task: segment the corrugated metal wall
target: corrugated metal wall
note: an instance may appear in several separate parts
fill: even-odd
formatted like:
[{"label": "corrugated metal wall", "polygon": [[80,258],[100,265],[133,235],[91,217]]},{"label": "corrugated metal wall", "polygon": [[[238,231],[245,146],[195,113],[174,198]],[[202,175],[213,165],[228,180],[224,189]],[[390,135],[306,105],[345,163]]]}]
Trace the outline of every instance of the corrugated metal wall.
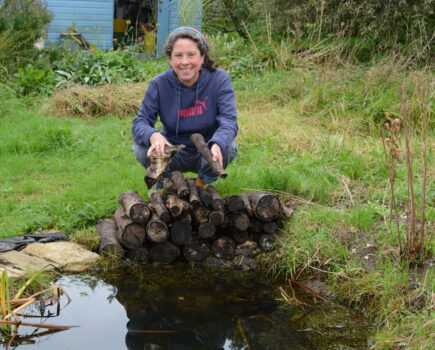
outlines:
[{"label": "corrugated metal wall", "polygon": [[66,32],[69,27],[74,27],[83,35],[88,42],[95,44],[97,48],[110,49],[113,45],[113,30],[114,4],[113,0],[93,0],[89,1],[85,0],[46,0],[48,6],[47,7],[54,15],[53,21],[48,25],[48,35],[47,40],[50,42],[59,42],[61,38],[61,33]]}]

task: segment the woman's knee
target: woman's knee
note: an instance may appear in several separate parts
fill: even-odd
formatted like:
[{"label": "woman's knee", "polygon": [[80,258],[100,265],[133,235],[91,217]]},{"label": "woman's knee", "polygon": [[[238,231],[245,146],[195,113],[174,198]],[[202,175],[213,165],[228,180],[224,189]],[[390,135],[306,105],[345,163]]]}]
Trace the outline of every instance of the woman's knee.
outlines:
[{"label": "woman's knee", "polygon": [[147,168],[150,164],[150,159],[147,155],[148,149],[149,148],[141,145],[135,144],[132,147],[132,151],[134,151],[136,159],[143,167]]}]

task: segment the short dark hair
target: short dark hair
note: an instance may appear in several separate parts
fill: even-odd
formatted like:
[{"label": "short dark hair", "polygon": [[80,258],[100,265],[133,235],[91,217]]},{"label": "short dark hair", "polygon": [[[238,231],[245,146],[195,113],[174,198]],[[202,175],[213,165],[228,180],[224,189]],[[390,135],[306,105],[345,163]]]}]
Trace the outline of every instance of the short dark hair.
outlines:
[{"label": "short dark hair", "polygon": [[171,33],[168,37],[164,45],[164,50],[167,57],[170,58],[176,41],[179,39],[190,39],[195,43],[197,47],[200,52],[201,56],[204,56],[204,60],[203,67],[208,69],[212,72],[214,72],[218,66],[216,62],[209,56],[209,44],[207,41],[205,46],[202,40],[206,40],[202,35],[202,37],[198,34],[192,31],[186,30],[176,31]]}]

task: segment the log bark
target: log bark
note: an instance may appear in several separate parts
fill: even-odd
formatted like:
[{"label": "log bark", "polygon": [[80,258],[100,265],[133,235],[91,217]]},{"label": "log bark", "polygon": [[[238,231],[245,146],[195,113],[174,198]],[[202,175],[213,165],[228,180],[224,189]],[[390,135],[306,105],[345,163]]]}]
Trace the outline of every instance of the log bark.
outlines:
[{"label": "log bark", "polygon": [[232,213],[237,213],[241,211],[245,208],[244,204],[240,197],[236,195],[230,195],[232,196],[227,196],[225,199],[225,204],[227,209]]},{"label": "log bark", "polygon": [[253,210],[250,203],[248,196],[249,195],[245,193],[241,193],[239,197],[243,202],[246,210],[249,216],[253,216],[254,214]]},{"label": "log bark", "polygon": [[235,257],[233,261],[233,265],[234,269],[246,271],[251,270],[255,271],[258,267],[258,263],[257,262],[254,258],[241,255]]},{"label": "log bark", "polygon": [[232,240],[230,238],[226,237],[222,237],[215,240],[212,245],[212,252],[215,257],[225,259],[232,259],[234,255],[234,244]]},{"label": "log bark", "polygon": [[177,222],[178,221],[182,223],[186,223],[191,224],[192,222],[192,218],[189,212],[185,211],[177,218]]},{"label": "log bark", "polygon": [[147,237],[149,241],[156,243],[162,243],[166,241],[168,239],[169,235],[169,231],[167,225],[159,218],[157,214],[153,214],[152,218],[149,221],[146,227],[146,237]]},{"label": "log bark", "polygon": [[280,211],[280,203],[279,199],[275,196],[268,193],[262,192],[253,192],[248,194],[248,197],[253,210],[256,217],[264,221],[271,221],[279,217]]},{"label": "log bark", "polygon": [[145,239],[145,230],[143,225],[133,222],[126,214],[124,208],[118,208],[114,215],[117,228],[118,226],[117,238],[118,242],[122,244],[125,247],[131,249],[136,249],[143,246]]},{"label": "log bark", "polygon": [[173,182],[170,178],[164,178],[162,182],[163,188],[163,198],[167,199],[168,194],[176,194],[177,192],[176,188]]},{"label": "log bark", "polygon": [[235,251],[235,255],[242,255],[248,257],[253,257],[257,256],[260,252],[260,250],[257,243],[252,241],[247,241],[237,246]]},{"label": "log bark", "polygon": [[274,236],[269,234],[264,234],[260,236],[258,241],[259,245],[262,250],[269,251],[273,249],[275,245],[275,242],[276,240]]},{"label": "log bark", "polygon": [[198,227],[198,234],[201,238],[206,239],[212,239],[215,235],[216,231],[216,227],[213,225],[207,222],[203,223]]},{"label": "log bark", "polygon": [[209,214],[209,223],[215,226],[219,226],[223,224],[225,219],[225,213],[224,208],[222,208],[218,210],[211,210]]},{"label": "log bark", "polygon": [[148,192],[148,196],[152,203],[153,208],[155,212],[158,216],[163,222],[167,223],[171,220],[171,216],[166,207],[160,194],[157,190],[151,190]]},{"label": "log bark", "polygon": [[219,195],[218,191],[214,186],[210,185],[209,184],[206,188],[206,191],[212,195],[211,204],[212,208],[216,210],[219,210],[224,208],[224,202],[220,195]]},{"label": "log bark", "polygon": [[248,215],[244,212],[239,212],[233,215],[233,217],[234,227],[241,231],[243,231],[247,230],[250,224],[250,220]]},{"label": "log bark", "polygon": [[207,207],[211,207],[212,201],[212,197],[211,193],[207,192],[204,188],[197,186],[197,190],[202,204]]},{"label": "log bark", "polygon": [[250,218],[250,225],[249,227],[251,231],[255,233],[259,233],[263,231],[263,224],[265,223],[254,216]]},{"label": "log bark", "polygon": [[267,233],[267,234],[271,234],[275,233],[278,229],[278,225],[275,221],[271,221],[269,222],[265,222],[263,225],[263,231]]},{"label": "log bark", "polygon": [[182,246],[186,244],[191,241],[192,237],[192,226],[188,223],[184,223],[177,220],[172,225],[170,231],[172,242],[178,245]]},{"label": "log bark", "polygon": [[166,198],[166,206],[173,218],[176,218],[181,215],[185,207],[182,200],[175,194],[169,193]]},{"label": "log bark", "polygon": [[196,223],[198,224],[202,224],[203,223],[208,222],[209,210],[208,208],[202,206],[198,208],[192,210],[192,213]]},{"label": "log bark", "polygon": [[249,235],[247,231],[241,231],[235,228],[233,228],[232,232],[232,236],[235,242],[236,241],[238,243],[243,243],[249,240]]},{"label": "log bark", "polygon": [[227,174],[224,169],[220,164],[219,162],[213,160],[213,157],[210,150],[203,137],[201,134],[195,133],[190,136],[190,138],[198,151],[204,158],[214,173],[218,176],[222,178],[226,178]]},{"label": "log bark", "polygon": [[201,207],[201,200],[199,196],[197,188],[195,182],[195,180],[190,177],[186,177],[185,181],[188,187],[189,191],[189,202],[193,209],[194,208],[198,208],[200,205]]},{"label": "log bark", "polygon": [[148,263],[149,261],[149,253],[147,249],[143,247],[138,249],[132,250],[127,250],[127,252],[126,257],[130,260],[138,264],[139,264],[143,265]]},{"label": "log bark", "polygon": [[97,229],[100,234],[101,239],[100,240],[99,253],[103,255],[122,257],[124,256],[124,251],[117,239],[117,230],[116,224],[114,220],[108,219],[102,220],[100,219],[97,224]]},{"label": "log bark", "polygon": [[184,179],[183,173],[179,171],[173,171],[171,175],[172,180],[177,190],[177,193],[180,198],[187,199],[189,196],[189,190],[187,185]]},{"label": "log bark", "polygon": [[193,237],[192,241],[185,245],[183,249],[183,254],[187,261],[193,263],[197,263],[203,261],[210,256],[210,247],[208,243],[204,240],[199,237]]},{"label": "log bark", "polygon": [[154,150],[150,155],[150,159],[151,161],[149,166],[147,167],[146,172],[144,179],[148,189],[149,189],[158,181],[165,171],[171,160],[173,156],[185,147],[185,145],[177,145],[173,146],[166,146],[163,155],[159,155]]},{"label": "log bark", "polygon": [[118,197],[118,201],[123,207],[125,211],[127,216],[128,216],[135,222],[144,224],[150,218],[151,211],[148,205],[142,198],[137,191],[129,191],[121,193]]},{"label": "log bark", "polygon": [[150,247],[149,251],[150,255],[150,259],[153,263],[162,264],[169,264],[175,261],[180,254],[180,250],[177,246],[173,244],[168,242],[158,244],[154,244]]}]

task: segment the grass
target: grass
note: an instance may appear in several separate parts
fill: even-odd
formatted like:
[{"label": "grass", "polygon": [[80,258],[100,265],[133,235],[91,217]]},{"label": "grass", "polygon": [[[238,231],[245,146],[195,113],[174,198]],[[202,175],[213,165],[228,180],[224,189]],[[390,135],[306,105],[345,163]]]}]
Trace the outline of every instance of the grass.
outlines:
[{"label": "grass", "polygon": [[[265,257],[271,273],[284,273],[295,278],[308,274],[315,274],[327,281],[335,295],[346,298],[355,306],[366,308],[379,326],[374,334],[375,348],[400,348],[429,349],[433,341],[433,316],[434,270],[424,266],[415,269],[398,258],[397,235],[388,223],[389,207],[389,192],[387,172],[378,127],[386,112],[400,114],[400,100],[396,91],[401,81],[408,81],[410,100],[415,89],[416,79],[422,72],[403,69],[398,63],[382,61],[376,64],[331,68],[298,62],[292,70],[249,75],[242,79],[234,79],[238,106],[240,128],[238,156],[228,169],[228,179],[218,179],[216,186],[222,195],[233,194],[259,189],[274,192],[283,200],[293,201],[297,209],[282,231],[278,249]],[[117,197],[123,191],[136,190],[145,197],[147,192],[143,179],[144,171],[134,159],[130,129],[133,115],[109,116],[94,119],[56,118],[35,105],[28,107],[19,101],[9,103],[0,120],[0,173],[1,183],[0,226],[1,238],[25,233],[55,229],[78,234],[75,239],[93,242],[94,226],[97,220],[111,216],[118,206]],[[432,111],[428,139],[427,228],[433,230],[435,219],[434,120]],[[407,197],[406,166],[402,162],[397,169],[396,195],[402,207]],[[421,182],[422,171],[419,160],[415,158],[415,182]],[[433,241],[426,254],[431,257],[435,249]],[[414,151],[419,151],[418,142],[414,142]],[[421,193],[416,192],[417,202]]]}]

